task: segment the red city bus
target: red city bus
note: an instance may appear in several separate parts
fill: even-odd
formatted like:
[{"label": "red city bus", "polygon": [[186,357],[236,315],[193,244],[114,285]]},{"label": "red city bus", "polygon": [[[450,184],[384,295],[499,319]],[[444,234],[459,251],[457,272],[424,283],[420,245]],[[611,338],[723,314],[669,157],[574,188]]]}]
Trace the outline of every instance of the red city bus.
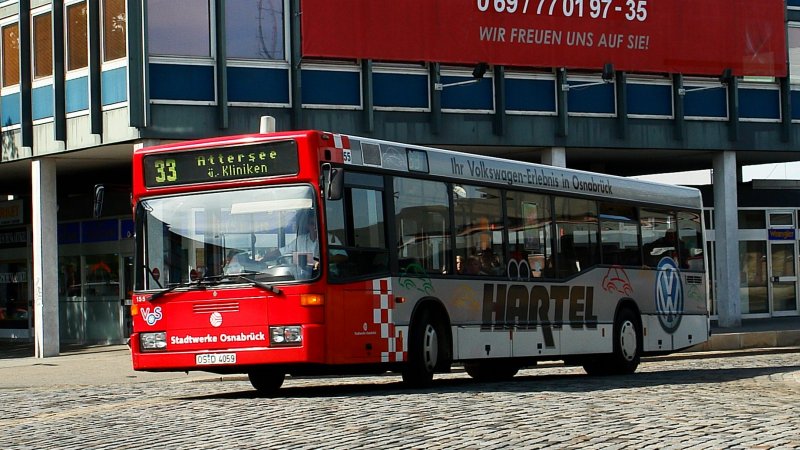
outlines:
[{"label": "red city bus", "polygon": [[246,373],[255,389],[269,394],[281,386],[286,375],[399,372],[408,384],[420,386],[459,363],[475,379],[506,379],[542,360],[563,360],[598,375],[635,372],[642,355],[669,353],[704,342],[709,334],[702,209],[698,190],[432,148],[315,131],[299,131],[225,137],[136,149],[133,162],[136,245],[131,348],[134,369],[146,371],[206,371],[223,374]]}]

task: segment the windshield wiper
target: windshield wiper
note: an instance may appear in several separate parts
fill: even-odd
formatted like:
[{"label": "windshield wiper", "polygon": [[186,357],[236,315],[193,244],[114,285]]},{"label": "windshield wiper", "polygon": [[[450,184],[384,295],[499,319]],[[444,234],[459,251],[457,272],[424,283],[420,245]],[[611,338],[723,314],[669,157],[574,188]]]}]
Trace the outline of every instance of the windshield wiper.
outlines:
[{"label": "windshield wiper", "polygon": [[[155,300],[168,293],[173,291],[177,288],[181,286],[181,284],[179,283],[157,292],[156,292],[151,295],[149,300],[151,301]],[[160,284],[159,282],[159,286],[161,286]]]},{"label": "windshield wiper", "polygon": [[233,275],[233,277],[251,283],[256,286],[263,289],[278,295],[282,294],[282,290],[280,288],[258,281],[248,277],[244,275],[239,274],[237,275]]},{"label": "windshield wiper", "polygon": [[181,282],[173,284],[166,288],[151,295],[150,300],[154,300],[166,294],[175,290],[175,289],[184,287],[187,288],[206,289],[207,286],[220,284],[220,281],[212,281],[212,278],[218,278],[216,277],[204,277],[197,280],[198,281]]}]

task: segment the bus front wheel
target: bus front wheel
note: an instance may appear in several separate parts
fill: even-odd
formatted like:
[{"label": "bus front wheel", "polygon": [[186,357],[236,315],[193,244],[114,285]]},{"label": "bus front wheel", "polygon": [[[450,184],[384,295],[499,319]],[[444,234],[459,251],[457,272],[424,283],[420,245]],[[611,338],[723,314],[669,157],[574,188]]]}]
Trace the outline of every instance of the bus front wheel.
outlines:
[{"label": "bus front wheel", "polygon": [[643,344],[641,323],[636,313],[629,308],[625,308],[619,312],[614,323],[613,336],[613,353],[607,356],[597,358],[586,362],[583,366],[585,371],[590,375],[617,375],[634,373],[640,362]]},{"label": "bus front wheel", "polygon": [[285,374],[281,372],[277,372],[268,370],[259,370],[248,373],[248,377],[251,384],[260,394],[272,396],[279,390],[283,383],[285,378]]},{"label": "bus front wheel", "polygon": [[408,348],[408,360],[402,372],[403,381],[410,386],[421,387],[429,385],[432,381],[435,370],[440,361],[440,349],[441,341],[444,337],[440,323],[435,319],[430,310],[424,310],[409,330]]}]

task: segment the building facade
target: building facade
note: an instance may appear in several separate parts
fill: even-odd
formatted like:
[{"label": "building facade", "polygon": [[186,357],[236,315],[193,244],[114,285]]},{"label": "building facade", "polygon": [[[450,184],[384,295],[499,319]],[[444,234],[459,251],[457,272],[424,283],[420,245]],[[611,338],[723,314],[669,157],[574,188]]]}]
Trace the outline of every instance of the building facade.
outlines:
[{"label": "building facade", "polygon": [[[56,353],[59,343],[124,343],[133,255],[129,195],[132,151],[135,146],[257,131],[260,116],[274,116],[279,130],[313,128],[626,175],[713,168],[715,189],[707,191],[710,254],[715,278],[714,313],[722,326],[735,326],[742,318],[798,315],[798,200],[795,189],[768,191],[739,183],[742,165],[800,160],[800,0],[788,0],[779,7],[784,15],[778,26],[786,51],[773,56],[786,74],[743,75],[729,70],[716,75],[614,69],[613,62],[592,68],[551,67],[534,58],[522,65],[448,63],[444,61],[307,56],[303,44],[318,34],[302,16],[321,2],[307,0],[0,0],[0,117],[3,136],[0,169],[0,339],[36,340],[39,354]],[[96,184],[106,186],[103,211],[93,210]],[[554,37],[534,33],[524,38],[534,44]]]}]

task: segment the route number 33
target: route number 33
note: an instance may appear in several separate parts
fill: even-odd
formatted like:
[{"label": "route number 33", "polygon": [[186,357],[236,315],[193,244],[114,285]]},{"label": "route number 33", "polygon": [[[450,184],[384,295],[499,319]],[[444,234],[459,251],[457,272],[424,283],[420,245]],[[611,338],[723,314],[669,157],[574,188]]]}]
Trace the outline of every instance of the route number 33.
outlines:
[{"label": "route number 33", "polygon": [[154,166],[156,173],[155,181],[159,183],[168,182],[173,182],[177,180],[176,164],[174,159],[168,159],[164,160],[158,160],[154,161]]}]

